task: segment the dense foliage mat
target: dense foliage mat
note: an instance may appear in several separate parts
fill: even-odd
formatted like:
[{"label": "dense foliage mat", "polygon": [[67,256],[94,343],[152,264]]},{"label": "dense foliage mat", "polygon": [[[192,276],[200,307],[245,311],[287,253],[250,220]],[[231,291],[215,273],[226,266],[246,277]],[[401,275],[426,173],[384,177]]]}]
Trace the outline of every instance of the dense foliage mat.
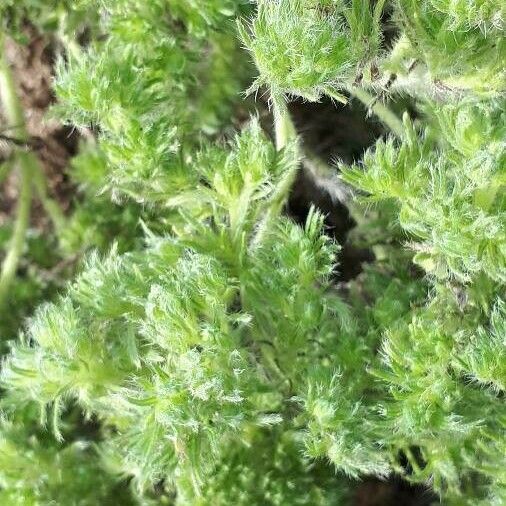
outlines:
[{"label": "dense foliage mat", "polygon": [[[19,210],[10,239],[0,239],[6,251],[0,287],[4,314],[18,282],[29,291],[31,285],[15,276],[24,251],[32,184],[52,221],[60,258],[93,249],[67,287],[39,307],[10,345],[1,368],[0,497],[2,504],[336,505],[352,504],[355,484],[365,477],[399,477],[431,488],[443,505],[498,505],[506,503],[506,293],[506,135],[505,8],[496,0],[259,0],[254,4],[239,0],[132,0],[28,1],[2,2],[3,34],[22,42],[27,22],[54,39],[57,54],[53,116],[87,134],[70,172],[81,193],[70,216],[61,216],[45,192],[22,120],[7,60],[2,60],[0,88],[12,152],[7,170],[20,170]],[[354,164],[328,167],[300,144],[286,103],[296,98],[316,102],[326,96],[344,104],[352,97],[362,102],[388,131]],[[376,256],[353,281],[339,283],[338,244],[327,235],[323,216],[313,207],[302,226],[285,216],[285,204],[298,171],[309,168],[326,190],[344,200],[357,224],[349,239]],[[273,142],[244,92],[265,98],[274,118]]]}]

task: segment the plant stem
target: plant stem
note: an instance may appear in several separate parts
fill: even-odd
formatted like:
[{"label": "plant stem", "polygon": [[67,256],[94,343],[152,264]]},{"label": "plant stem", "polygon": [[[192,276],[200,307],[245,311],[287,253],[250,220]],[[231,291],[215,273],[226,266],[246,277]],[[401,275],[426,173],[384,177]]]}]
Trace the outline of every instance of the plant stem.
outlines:
[{"label": "plant stem", "polygon": [[22,253],[29,221],[32,193],[31,177],[33,172],[28,153],[19,153],[18,157],[18,161],[20,172],[20,187],[17,206],[16,215],[13,232],[5,259],[3,260],[0,276],[0,309],[4,308],[10,286],[14,278],[20,258]]},{"label": "plant stem", "polygon": [[[0,308],[4,305],[22,253],[28,227],[32,196],[32,184],[37,192],[44,208],[52,220],[56,230],[61,230],[65,220],[64,216],[57,203],[48,196],[47,185],[43,172],[38,160],[34,154],[16,150],[14,162],[19,167],[20,181],[19,193],[13,232],[4,261],[1,268],[0,277]],[[25,142],[29,140],[23,108],[16,92],[16,87],[12,71],[5,56],[4,37],[0,35],[0,96],[7,125],[14,133],[16,139]]]},{"label": "plant stem", "polygon": [[74,38],[67,36],[68,24],[68,15],[64,10],[59,17],[59,24],[58,37],[65,49],[68,56],[75,59],[77,61],[79,61],[82,55],[82,50],[81,48]]},{"label": "plant stem", "polygon": [[57,234],[63,229],[65,222],[65,217],[58,203],[48,195],[47,188],[47,182],[41,167],[35,155],[31,153],[28,153],[29,156],[34,169],[32,174],[34,187],[41,202],[43,207],[50,218]]},{"label": "plant stem", "polygon": [[279,151],[287,145],[290,140],[295,139],[296,135],[296,131],[292,121],[286,104],[282,98],[273,98],[273,111],[275,131],[275,136],[276,146]]},{"label": "plant stem", "polygon": [[[287,196],[294,182],[296,171],[296,165],[284,174],[278,184],[270,200],[265,216],[261,221],[253,238],[251,245],[253,249],[257,248],[263,241],[272,224],[280,214]],[[280,151],[286,147],[290,141],[294,141],[297,135],[286,104],[282,98],[277,97],[273,97],[273,111],[275,131],[275,141],[277,150]]]},{"label": "plant stem", "polygon": [[391,110],[380,102],[376,101],[375,97],[363,89],[349,85],[348,91],[358,99],[380,119],[397,137],[402,138],[404,134],[404,130],[402,122]]},{"label": "plant stem", "polygon": [[[20,188],[13,233],[0,273],[0,308],[4,306],[9,289],[15,275],[24,244],[29,221],[32,193],[31,177],[32,169],[27,153],[20,152],[17,157],[20,170]],[[20,140],[27,140],[27,135],[22,107],[16,95],[16,89],[12,73],[8,63],[5,58],[4,43],[3,37],[0,37],[0,96],[2,101],[5,117],[9,126],[16,129],[17,135]]]},{"label": "plant stem", "polygon": [[[11,69],[5,58],[4,40],[0,37],[0,94],[4,110],[8,125],[12,130],[16,139],[26,142],[30,139],[26,127],[26,123],[22,106],[16,92],[16,87]],[[42,168],[36,156],[29,152],[26,163],[32,166],[32,172],[31,176],[34,187],[45,210],[51,219],[57,232],[62,228],[65,222],[65,217],[59,205],[48,195],[47,188],[47,182]]]},{"label": "plant stem", "polygon": [[13,164],[11,159],[7,159],[2,162],[0,162],[0,185],[3,183],[9,174],[13,167],[12,166]]},{"label": "plant stem", "polygon": [[340,93],[339,93],[332,88],[330,87],[326,87],[325,90],[325,94],[329,96],[332,99],[336,101],[345,105],[349,102],[348,101],[346,97]]},{"label": "plant stem", "polygon": [[343,182],[338,176],[338,170],[328,165],[325,161],[313,154],[305,150],[303,163],[307,173],[310,175],[317,187],[325,191],[331,198],[333,202],[338,201],[344,203],[349,200],[351,194]]},{"label": "plant stem", "polygon": [[[63,214],[56,203],[48,197],[45,179],[41,168],[35,155],[18,150],[14,162],[19,167],[20,181],[19,193],[13,232],[0,273],[0,308],[5,305],[6,300],[10,286],[14,278],[24,245],[29,222],[32,194],[32,184],[38,192],[43,205],[53,221],[57,230],[63,225],[64,219]],[[0,96],[7,124],[15,133],[16,140],[27,141],[29,137],[26,127],[24,112],[16,92],[16,87],[11,69],[5,57],[4,39],[0,36]]]},{"label": "plant stem", "polygon": [[25,125],[24,112],[16,94],[16,87],[11,69],[5,57],[4,40],[0,35],[0,93],[5,117],[9,128],[15,132],[15,137],[21,141],[28,141],[28,136]]}]

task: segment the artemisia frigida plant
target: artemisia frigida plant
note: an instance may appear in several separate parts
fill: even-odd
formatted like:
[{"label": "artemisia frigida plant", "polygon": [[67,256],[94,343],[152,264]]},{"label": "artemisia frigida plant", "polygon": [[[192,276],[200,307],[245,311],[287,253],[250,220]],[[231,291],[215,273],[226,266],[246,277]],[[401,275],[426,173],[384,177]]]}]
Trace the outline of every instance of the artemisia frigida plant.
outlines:
[{"label": "artemisia frigida plant", "polygon": [[[82,182],[116,200],[135,203],[151,213],[144,225],[145,245],[122,254],[113,245],[107,255],[91,254],[83,270],[55,302],[40,306],[2,364],[3,410],[0,484],[5,504],[335,505],[352,504],[353,482],[368,476],[387,478],[394,475],[432,488],[441,503],[452,505],[501,505],[506,502],[505,315],[506,246],[505,151],[505,9],[494,0],[260,0],[254,5],[239,1],[82,1],[82,6],[95,6],[97,36],[86,51],[78,48],[58,64],[55,86],[60,117],[78,127],[94,126],[99,143],[75,161]],[[299,145],[286,103],[294,97],[317,102],[323,95],[342,102],[357,98],[390,130],[367,151],[359,163],[320,170],[340,172],[341,183],[354,187],[355,200],[347,202],[358,224],[352,240],[373,250],[376,260],[344,288],[334,286],[337,247],[325,234],[322,216],[313,208],[302,227],[284,216],[284,204],[298,170],[308,156]],[[248,92],[267,93],[274,118],[276,139],[271,143],[255,116],[237,134],[230,133],[233,107],[248,72],[236,33],[259,71]],[[73,405],[97,425],[97,436],[88,440],[81,421],[67,415]],[[410,114],[386,106],[398,96],[410,98]],[[38,429],[22,430],[37,414],[42,420]],[[385,23],[395,35],[384,41]]]}]

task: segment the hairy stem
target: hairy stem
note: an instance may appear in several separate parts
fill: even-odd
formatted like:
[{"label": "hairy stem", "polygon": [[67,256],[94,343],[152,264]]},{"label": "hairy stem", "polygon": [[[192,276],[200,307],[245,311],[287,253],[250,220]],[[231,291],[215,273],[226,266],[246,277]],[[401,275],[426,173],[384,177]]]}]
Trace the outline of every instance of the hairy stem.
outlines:
[{"label": "hairy stem", "polygon": [[377,101],[375,97],[363,89],[358,87],[350,86],[347,91],[359,100],[379,118],[397,137],[402,138],[404,134],[404,130],[402,122],[391,110],[380,102]]},{"label": "hairy stem", "polygon": [[275,136],[276,146],[279,151],[287,145],[290,140],[295,139],[296,135],[296,131],[292,121],[286,104],[282,98],[273,98],[273,111],[275,131]]},{"label": "hairy stem", "polygon": [[[293,184],[297,170],[293,169],[284,174],[278,185],[269,203],[265,216],[259,224],[251,245],[253,249],[261,245],[271,227],[272,224],[281,213],[284,203]],[[282,98],[273,98],[273,110],[276,141],[276,147],[279,151],[285,148],[289,142],[294,141],[296,137],[296,131],[292,121],[286,104]]]},{"label": "hairy stem", "polygon": [[68,15],[66,11],[62,11],[59,17],[59,25],[58,36],[68,56],[79,62],[83,52],[81,47],[75,39],[75,38],[67,36],[68,24]]},{"label": "hairy stem", "polygon": [[333,202],[338,201],[345,203],[349,198],[351,194],[344,183],[338,176],[338,172],[336,168],[332,167],[319,157],[305,150],[303,164],[307,174],[309,174],[317,187],[325,191],[331,198]]}]

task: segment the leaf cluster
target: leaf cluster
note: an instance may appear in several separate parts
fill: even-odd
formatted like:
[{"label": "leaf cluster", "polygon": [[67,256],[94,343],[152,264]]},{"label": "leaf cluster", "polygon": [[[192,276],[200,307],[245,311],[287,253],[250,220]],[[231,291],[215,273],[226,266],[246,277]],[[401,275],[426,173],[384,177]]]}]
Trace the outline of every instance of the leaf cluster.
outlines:
[{"label": "leaf cluster", "polygon": [[287,94],[298,95],[310,100],[316,100],[323,94],[332,94],[345,84],[355,79],[363,67],[378,55],[381,39],[380,18],[384,1],[377,2],[375,6],[368,0],[337,1],[299,0],[277,1],[261,0],[258,4],[258,12],[249,29],[241,25],[242,38],[251,52],[260,74],[249,91],[253,91],[265,85],[271,89],[273,96]]},{"label": "leaf cluster", "polygon": [[506,80],[503,62],[506,56],[506,48],[504,36],[506,11],[504,7],[493,1],[474,1],[470,2],[443,0],[416,1],[412,0],[399,0],[396,14],[398,22],[414,51],[413,56],[424,62],[433,78],[442,80],[449,86],[484,93],[492,93],[503,91]]},{"label": "leaf cluster", "polygon": [[[56,301],[39,308],[3,363],[0,385],[6,390],[1,406],[7,421],[37,407],[58,440],[67,437],[65,411],[73,406],[100,423],[99,461],[89,458],[87,445],[47,443],[19,464],[12,448],[27,443],[21,426],[2,424],[7,469],[1,492],[16,498],[27,487],[26,473],[38,476],[40,502],[55,498],[54,484],[32,469],[56,454],[53,478],[62,462],[82,471],[80,476],[88,485],[97,469],[104,468],[104,487],[88,487],[92,494],[110,494],[115,479],[131,478],[137,503],[149,503],[153,496],[168,504],[331,504],[348,500],[345,478],[402,476],[413,483],[429,483],[447,504],[500,505],[506,500],[504,364],[506,250],[504,185],[505,143],[503,85],[498,67],[504,47],[499,37],[502,19],[487,0],[473,2],[474,12],[464,12],[463,2],[397,0],[391,3],[400,38],[391,51],[382,46],[381,18],[385,2],[330,0],[260,0],[251,26],[239,28],[261,74],[252,88],[268,86],[275,111],[277,150],[254,118],[232,141],[219,140],[246,71],[234,67],[239,53],[228,18],[245,12],[243,2],[102,1],[99,15],[106,38],[94,41],[89,49],[59,65],[56,83],[60,112],[69,122],[98,131],[99,148],[83,153],[75,162],[75,176],[90,195],[103,192],[99,200],[84,202],[68,232],[68,243],[103,247],[110,242],[111,222],[121,237],[107,255],[92,254],[82,272]],[[416,104],[417,121],[405,115],[401,131],[381,139],[352,167],[340,164],[341,176],[371,208],[358,219],[354,239],[371,247],[377,257],[353,282],[335,288],[337,246],[325,234],[323,217],[312,209],[302,227],[283,215],[283,207],[302,158],[283,99],[290,94],[313,100],[342,89],[388,88],[384,77],[399,68],[400,89],[418,98],[417,87],[435,86],[437,80],[466,98],[457,102],[430,92]],[[113,209],[105,196],[132,201],[113,218],[95,219],[92,214]],[[144,220],[145,245],[131,229],[139,218]],[[81,491],[78,480],[67,489]],[[422,68],[410,75],[413,61]]]},{"label": "leaf cluster", "polygon": [[363,158],[363,167],[344,168],[343,178],[369,195],[367,199],[377,201],[390,198],[398,206],[400,226],[413,237],[413,247],[418,252],[414,260],[440,279],[455,278],[461,281],[470,281],[477,276],[485,275],[498,282],[504,283],[506,274],[505,202],[503,196],[505,152],[504,137],[505,133],[502,102],[494,103],[473,103],[441,106],[433,104],[426,110],[434,127],[419,136],[409,119],[405,120],[405,136],[399,147],[393,139],[378,142]]},{"label": "leaf cluster", "polygon": [[[164,201],[171,195],[186,189],[191,183],[186,166],[193,150],[199,147],[201,135],[216,133],[231,111],[231,105],[239,93],[247,67],[241,65],[232,72],[240,53],[226,19],[235,11],[219,2],[207,2],[204,10],[186,2],[173,2],[157,1],[146,7],[143,2],[103,2],[103,31],[110,35],[104,40],[99,40],[78,58],[59,62],[55,87],[60,103],[57,109],[63,119],[74,125],[99,129],[100,148],[109,168],[108,175],[101,185],[110,189],[117,198],[126,195],[143,204]],[[204,52],[210,56],[205,59],[199,58]],[[240,8],[243,2],[236,2],[235,7]],[[214,31],[211,23],[218,25]]]},{"label": "leaf cluster", "polygon": [[0,7],[0,21],[4,31],[21,42],[25,42],[24,27],[28,21],[43,33],[59,33],[65,36],[74,36],[82,35],[85,30],[93,30],[98,22],[96,9],[93,9],[92,3],[88,0],[13,0],[5,0]]},{"label": "leaf cluster", "polygon": [[[99,418],[109,432],[103,451],[106,463],[110,454],[120,458],[115,471],[133,477],[140,491],[163,479],[169,491],[191,484],[204,490],[217,460],[225,459],[226,449],[246,445],[252,432],[266,429],[266,438],[274,437],[267,429],[282,423],[290,424],[298,409],[292,398],[297,385],[306,383],[304,372],[335,341],[336,323],[333,315],[346,311],[338,297],[329,296],[325,305],[321,304],[332,268],[335,247],[321,234],[322,218],[313,213],[304,229],[284,219],[263,220],[279,203],[278,189],[297,165],[290,150],[280,154],[264,139],[256,123],[237,138],[232,153],[216,149],[204,152],[196,166],[203,179],[195,191],[201,198],[181,199],[182,225],[178,236],[157,239],[153,237],[149,249],[120,256],[113,251],[107,258],[92,257],[84,271],[60,301],[40,308],[19,345],[15,345],[3,368],[2,382],[9,392],[5,406],[39,403],[42,411],[51,408],[57,435],[62,407],[74,401],[87,413]],[[304,475],[302,454],[295,468]],[[261,243],[256,240],[259,230],[263,230]],[[193,209],[195,202],[201,205],[198,213]],[[316,331],[320,337],[312,342]]]}]

